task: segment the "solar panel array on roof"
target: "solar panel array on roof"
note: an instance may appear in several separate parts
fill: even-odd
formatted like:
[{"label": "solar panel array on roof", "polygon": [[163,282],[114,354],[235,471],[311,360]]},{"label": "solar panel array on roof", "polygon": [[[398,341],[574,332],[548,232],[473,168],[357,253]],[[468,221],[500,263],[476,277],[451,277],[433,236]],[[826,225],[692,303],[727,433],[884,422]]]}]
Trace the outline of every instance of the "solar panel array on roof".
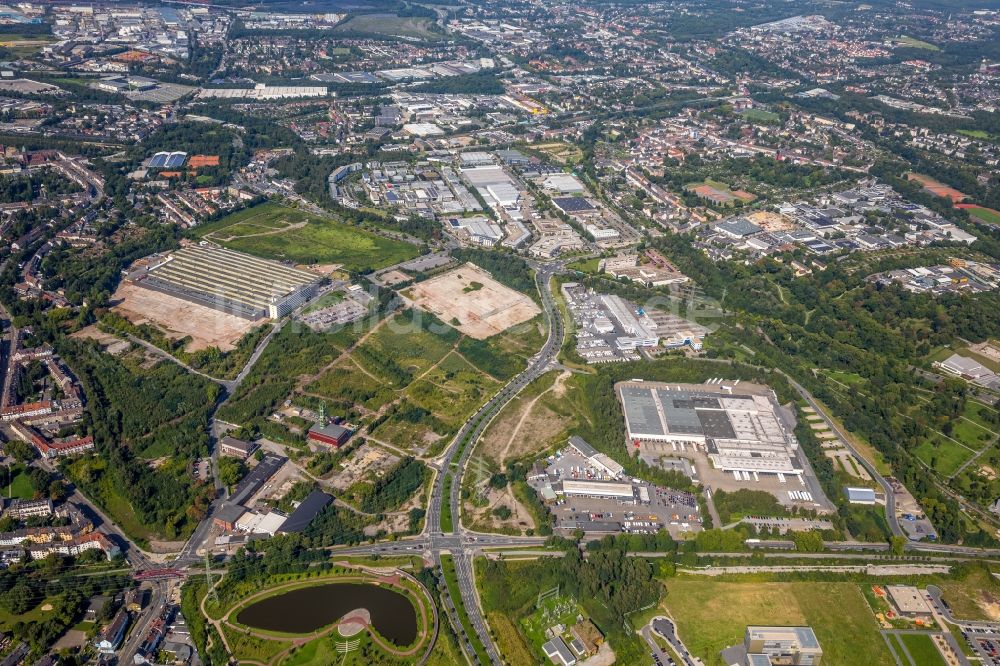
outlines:
[{"label": "solar panel array on roof", "polygon": [[162,151],[154,154],[152,158],[148,161],[148,166],[152,168],[177,168],[183,165],[187,158],[187,154],[181,151],[171,152]]},{"label": "solar panel array on roof", "polygon": [[702,430],[707,437],[719,439],[732,439],[737,436],[726,412],[709,410],[697,410],[695,413],[701,424]]},{"label": "solar panel array on roof", "polygon": [[670,433],[681,434],[703,434],[702,426],[694,410],[688,392],[668,391],[661,389],[657,389],[658,397],[663,407],[665,420]]},{"label": "solar panel array on roof", "polygon": [[624,387],[621,392],[626,418],[628,422],[630,432],[651,435],[664,435],[663,428],[650,388]]},{"label": "solar panel array on roof", "polygon": [[552,199],[553,203],[565,213],[590,211],[596,209],[589,201],[582,197],[556,197]]}]

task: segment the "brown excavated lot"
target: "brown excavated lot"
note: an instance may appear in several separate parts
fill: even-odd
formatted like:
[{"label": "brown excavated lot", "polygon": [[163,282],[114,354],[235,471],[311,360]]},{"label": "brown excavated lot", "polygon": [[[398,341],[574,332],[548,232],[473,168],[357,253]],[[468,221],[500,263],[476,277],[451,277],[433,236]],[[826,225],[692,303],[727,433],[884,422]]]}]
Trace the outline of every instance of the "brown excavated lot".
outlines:
[{"label": "brown excavated lot", "polygon": [[529,320],[540,313],[540,309],[529,297],[499,283],[487,272],[470,262],[453,270],[431,279],[417,284],[406,292],[407,297],[418,307],[431,312],[450,325],[454,326],[463,333],[477,339],[485,339],[518,324]]},{"label": "brown excavated lot", "polygon": [[118,304],[111,308],[134,324],[150,324],[162,329],[171,339],[180,339],[188,336],[192,338],[185,351],[192,352],[213,347],[225,352],[234,348],[237,341],[255,326],[255,322],[129,283],[122,282],[112,299]]}]

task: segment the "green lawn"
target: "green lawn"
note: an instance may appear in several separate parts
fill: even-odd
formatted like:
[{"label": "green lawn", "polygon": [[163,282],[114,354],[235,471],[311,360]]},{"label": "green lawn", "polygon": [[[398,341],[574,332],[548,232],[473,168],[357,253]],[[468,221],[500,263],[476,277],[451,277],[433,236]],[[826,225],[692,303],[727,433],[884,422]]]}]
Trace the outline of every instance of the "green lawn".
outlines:
[{"label": "green lawn", "polygon": [[954,421],[951,437],[976,450],[982,450],[995,436],[987,429],[971,421],[963,419],[958,419]]},{"label": "green lawn", "polygon": [[702,658],[710,666],[723,666],[719,653],[723,649],[741,642],[747,625],[808,625],[812,627],[824,651],[823,662],[829,666],[846,666],[860,663],[857,656],[865,654],[864,663],[870,666],[893,666],[894,662],[880,634],[875,620],[857,584],[845,582],[720,582],[699,578],[695,579],[670,579],[666,581],[667,593],[664,604],[677,622],[680,636],[692,653]]},{"label": "green lawn", "polygon": [[402,17],[389,14],[363,14],[354,17],[334,28],[333,32],[357,32],[406,37],[428,40],[437,40],[441,38],[440,34],[430,29],[433,24],[432,19],[425,17]]},{"label": "green lawn", "polygon": [[901,634],[896,636],[902,642],[913,661],[915,666],[946,666],[946,663],[939,651],[932,641],[931,637],[925,634]]},{"label": "green lawn", "polygon": [[994,432],[998,432],[998,426],[989,422],[985,419],[985,415],[996,412],[994,409],[984,404],[971,400],[967,400],[963,416],[981,426]]},{"label": "green lawn", "polygon": [[774,124],[780,122],[780,116],[773,112],[761,109],[748,109],[741,114],[747,120],[751,122],[755,122],[767,124]]},{"label": "green lawn", "polygon": [[11,467],[9,472],[13,474],[11,482],[7,485],[8,474],[6,469],[0,472],[0,478],[4,484],[0,488],[0,492],[3,498],[32,499],[34,496],[34,489],[25,470]]},{"label": "green lawn", "polygon": [[305,310],[304,309],[303,314],[307,314],[319,310],[335,305],[341,302],[345,299],[345,295],[343,292],[336,290],[331,290],[322,296]]},{"label": "green lawn", "polygon": [[32,609],[20,615],[15,615],[0,606],[0,630],[5,632],[10,631],[11,627],[18,622],[32,623],[43,621],[51,616],[51,612],[40,610],[49,603],[49,599],[43,599]]},{"label": "green lawn", "polygon": [[867,384],[866,380],[858,374],[840,371],[826,370],[825,373],[827,375],[833,380],[849,387],[862,387]]},{"label": "green lawn", "polygon": [[965,209],[969,215],[984,222],[994,224],[1000,224],[1000,212],[987,208],[975,207],[977,208],[969,208]]},{"label": "green lawn", "polygon": [[915,451],[917,457],[926,464],[945,476],[953,474],[963,463],[975,454],[953,441],[948,439],[942,435],[932,433],[930,437],[922,441]]},{"label": "green lawn", "polygon": [[590,259],[575,261],[567,265],[567,268],[587,273],[597,273],[599,269],[600,258],[595,257]]},{"label": "green lawn", "polygon": [[269,259],[290,261],[303,264],[342,264],[346,270],[359,271],[384,267],[415,257],[419,254],[418,249],[409,243],[382,237],[370,232],[344,223],[278,204],[268,203],[229,215],[219,220],[196,228],[198,237],[218,243],[228,248]]}]

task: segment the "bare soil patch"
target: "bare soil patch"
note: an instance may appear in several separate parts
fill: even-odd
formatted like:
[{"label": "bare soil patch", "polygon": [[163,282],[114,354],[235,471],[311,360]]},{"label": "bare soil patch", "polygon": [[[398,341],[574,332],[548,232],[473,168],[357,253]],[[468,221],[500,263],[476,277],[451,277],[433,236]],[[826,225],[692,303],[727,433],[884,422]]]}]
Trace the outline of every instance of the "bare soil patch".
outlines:
[{"label": "bare soil patch", "polygon": [[220,351],[231,351],[238,340],[255,326],[256,322],[238,317],[130,283],[122,283],[112,298],[118,304],[111,308],[134,324],[151,324],[162,330],[170,338],[179,340],[190,335],[191,341],[187,346],[186,351],[192,352],[216,346]]},{"label": "bare soil patch", "polygon": [[470,262],[453,270],[415,285],[407,291],[406,295],[416,306],[429,311],[467,335],[479,339],[485,339],[523,322],[530,320],[540,313],[540,309],[528,296],[500,284],[487,272]]}]

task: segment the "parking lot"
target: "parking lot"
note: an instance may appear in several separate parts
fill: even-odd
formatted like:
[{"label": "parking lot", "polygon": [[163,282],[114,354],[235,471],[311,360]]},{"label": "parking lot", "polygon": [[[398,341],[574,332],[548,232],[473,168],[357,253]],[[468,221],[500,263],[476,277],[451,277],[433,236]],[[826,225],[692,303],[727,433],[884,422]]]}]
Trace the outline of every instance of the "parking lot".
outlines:
[{"label": "parking lot", "polygon": [[975,632],[967,632],[963,630],[963,635],[975,653],[979,656],[981,663],[987,666],[1000,666],[1000,633],[992,632],[987,633]]},{"label": "parking lot", "polygon": [[691,533],[701,530],[701,521],[698,512],[697,498],[692,494],[656,486],[639,479],[629,478],[613,478],[605,471],[591,464],[587,458],[571,449],[565,449],[546,461],[545,476],[532,479],[530,484],[538,493],[546,484],[558,489],[564,480],[601,481],[613,481],[630,484],[633,488],[633,499],[618,499],[605,497],[569,496],[557,493],[557,499],[551,505],[551,510],[556,519],[556,529],[571,532],[579,528],[589,533],[653,533],[664,527],[677,539],[683,533]]}]

